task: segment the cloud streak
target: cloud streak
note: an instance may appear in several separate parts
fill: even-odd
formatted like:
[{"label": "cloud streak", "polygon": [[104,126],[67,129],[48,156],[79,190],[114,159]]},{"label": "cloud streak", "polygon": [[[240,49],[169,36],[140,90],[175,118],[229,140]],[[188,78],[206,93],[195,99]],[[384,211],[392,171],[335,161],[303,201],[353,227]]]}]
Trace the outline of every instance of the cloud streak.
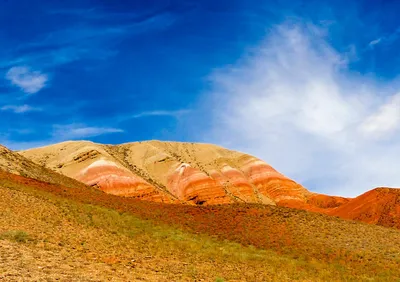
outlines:
[{"label": "cloud streak", "polygon": [[396,168],[400,167],[399,153],[400,97],[393,81],[383,85],[372,79],[353,74],[347,67],[346,55],[338,53],[324,38],[318,27],[296,23],[286,23],[275,27],[257,50],[250,53],[235,65],[216,72],[211,76],[212,89],[208,95],[207,103],[221,105],[212,112],[212,128],[206,135],[207,140],[235,149],[251,153],[265,160],[282,172],[315,191],[348,196],[354,196],[377,186],[400,186],[400,175]]},{"label": "cloud streak", "polygon": [[88,126],[81,124],[69,124],[67,125],[55,125],[53,131],[52,136],[54,140],[62,140],[62,141],[74,139],[79,139],[99,136],[101,135],[115,133],[120,133],[125,132],[121,129],[109,127],[94,127]]},{"label": "cloud streak", "polygon": [[21,114],[29,112],[37,111],[41,111],[41,109],[39,108],[33,107],[25,104],[23,105],[6,105],[0,108],[1,111],[11,111],[18,114]]},{"label": "cloud streak", "polygon": [[369,42],[368,46],[373,49],[376,45],[384,43],[391,43],[399,38],[400,32],[400,27],[398,27],[395,31],[391,33],[375,39]]},{"label": "cloud streak", "polygon": [[382,38],[377,38],[377,39],[370,41],[368,45],[371,47],[373,47],[375,45],[379,44],[382,40]]},{"label": "cloud streak", "polygon": [[154,111],[146,111],[139,113],[135,115],[130,116],[129,118],[139,118],[155,116],[167,116],[171,117],[178,118],[183,115],[190,113],[190,110],[178,110],[172,111],[160,110],[156,110]]}]

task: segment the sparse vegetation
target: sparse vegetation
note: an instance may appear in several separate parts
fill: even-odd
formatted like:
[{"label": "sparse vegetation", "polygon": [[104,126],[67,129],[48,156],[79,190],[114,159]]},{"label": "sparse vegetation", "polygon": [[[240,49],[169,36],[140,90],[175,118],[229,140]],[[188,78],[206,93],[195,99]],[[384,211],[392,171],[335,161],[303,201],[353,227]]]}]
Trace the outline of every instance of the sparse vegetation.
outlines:
[{"label": "sparse vegetation", "polygon": [[25,231],[17,230],[8,230],[10,231],[6,231],[0,234],[0,240],[4,240],[5,239],[14,241],[20,243],[25,243],[29,240],[29,236]]},{"label": "sparse vegetation", "polygon": [[[394,281],[400,278],[400,238],[398,230],[369,225],[286,208],[251,205],[200,207],[177,205],[165,205],[111,196],[92,189],[70,189],[12,176],[0,175],[0,233],[10,230],[23,230],[33,239],[22,245],[34,252],[38,249],[47,251],[49,255],[61,253],[70,264],[75,266],[75,274],[86,268],[95,267],[97,277],[101,280],[113,275],[124,281],[143,279],[151,281],[190,281],[201,278],[207,281],[285,281],[289,280],[306,281],[361,281],[365,280]],[[9,270],[0,266],[0,276]],[[54,271],[64,273],[55,266]],[[74,264],[80,260],[80,267]]]}]

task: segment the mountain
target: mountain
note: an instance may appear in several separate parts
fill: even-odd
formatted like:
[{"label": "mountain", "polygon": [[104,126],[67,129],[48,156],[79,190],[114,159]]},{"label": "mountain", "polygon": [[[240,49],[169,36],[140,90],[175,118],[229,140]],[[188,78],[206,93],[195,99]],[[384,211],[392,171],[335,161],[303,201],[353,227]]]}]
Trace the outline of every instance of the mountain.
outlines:
[{"label": "mountain", "polygon": [[84,141],[71,141],[44,147],[18,152],[37,163],[111,194],[161,202],[181,202],[200,205],[205,204],[220,204],[238,202],[272,204],[282,201],[296,201],[304,202],[314,194],[297,183],[278,172],[265,162],[253,156],[209,144],[151,141],[130,143],[119,145],[105,145]]},{"label": "mountain", "polygon": [[0,171],[3,171],[27,177],[43,181],[45,182],[63,185],[69,187],[85,187],[87,186],[78,181],[56,172],[32,161],[15,152],[12,151],[1,145],[0,146]]},{"label": "mountain", "polygon": [[128,143],[120,145],[104,145],[86,141],[69,141],[44,147],[18,152],[34,162],[110,194],[156,202],[206,205],[236,203],[253,203],[274,205],[311,211],[333,216],[391,227],[400,227],[399,189],[384,188],[372,190],[354,199],[313,193],[294,181],[285,176],[263,161],[250,155],[209,144],[152,141]]}]

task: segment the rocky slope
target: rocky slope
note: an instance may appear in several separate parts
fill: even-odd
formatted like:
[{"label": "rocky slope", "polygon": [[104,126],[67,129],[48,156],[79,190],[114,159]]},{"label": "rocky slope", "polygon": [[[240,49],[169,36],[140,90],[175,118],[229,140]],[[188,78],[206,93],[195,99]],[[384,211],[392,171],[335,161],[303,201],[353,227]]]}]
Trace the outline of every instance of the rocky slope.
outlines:
[{"label": "rocky slope", "polygon": [[129,143],[115,146],[98,144],[86,141],[70,141],[49,146],[19,152],[24,156],[39,164],[112,194],[131,197],[160,202],[182,202],[194,204],[219,204],[237,202],[244,202],[274,204],[283,201],[306,202],[313,194],[297,183],[278,172],[266,163],[252,156],[213,145],[188,143],[151,141]]},{"label": "rocky slope", "polygon": [[63,185],[69,187],[87,187],[80,182],[65,176],[65,175],[55,172],[28,159],[17,153],[12,151],[1,145],[0,146],[0,171],[3,171],[39,180],[50,183]]}]

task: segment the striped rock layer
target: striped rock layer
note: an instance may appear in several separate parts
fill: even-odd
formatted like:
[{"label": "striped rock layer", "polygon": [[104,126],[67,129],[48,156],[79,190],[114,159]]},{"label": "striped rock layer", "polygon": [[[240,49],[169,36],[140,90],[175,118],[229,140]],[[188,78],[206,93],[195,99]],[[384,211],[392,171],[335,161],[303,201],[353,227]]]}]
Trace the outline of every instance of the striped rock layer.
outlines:
[{"label": "striped rock layer", "polygon": [[299,184],[280,173],[263,161],[252,156],[213,145],[188,143],[151,141],[130,143],[115,146],[98,144],[86,141],[72,142],[72,141],[20,152],[24,156],[49,168],[80,181],[88,185],[96,187],[107,193],[121,196],[138,198],[151,201],[174,203],[182,203],[202,205],[206,204],[249,203],[275,204],[284,203],[291,205],[307,204],[311,198],[317,194],[311,193]]},{"label": "striped rock layer", "polygon": [[90,186],[94,186],[107,193],[120,196],[134,197],[154,201],[169,201],[169,198],[143,179],[130,171],[124,167],[120,166],[113,162],[100,159],[94,162],[80,172],[76,177],[76,179]]}]

